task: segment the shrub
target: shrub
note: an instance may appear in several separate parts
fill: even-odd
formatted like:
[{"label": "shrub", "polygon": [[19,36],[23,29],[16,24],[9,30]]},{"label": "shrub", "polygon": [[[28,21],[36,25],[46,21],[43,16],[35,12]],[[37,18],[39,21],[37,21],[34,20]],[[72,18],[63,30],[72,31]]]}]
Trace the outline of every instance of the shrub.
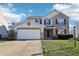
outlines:
[{"label": "shrub", "polygon": [[8,39],[6,40],[15,40],[15,38],[16,34],[14,30],[9,30],[8,35]]},{"label": "shrub", "polygon": [[77,41],[79,41],[79,38],[76,38]]},{"label": "shrub", "polygon": [[58,35],[58,39],[68,39],[73,37],[73,35]]}]

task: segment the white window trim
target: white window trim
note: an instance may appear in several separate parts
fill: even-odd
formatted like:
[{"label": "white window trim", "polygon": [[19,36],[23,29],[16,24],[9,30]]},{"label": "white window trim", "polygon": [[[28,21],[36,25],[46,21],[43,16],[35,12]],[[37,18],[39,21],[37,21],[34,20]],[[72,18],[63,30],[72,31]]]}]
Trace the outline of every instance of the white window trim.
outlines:
[{"label": "white window trim", "polygon": [[57,19],[57,24],[59,25],[63,25],[64,23],[64,19],[60,18],[62,19]]},{"label": "white window trim", "polygon": [[[45,24],[46,23],[45,25],[47,26],[51,26],[52,24],[52,23],[51,19],[47,18],[46,19]],[[47,20],[49,22],[50,19],[50,24],[46,22]]]}]

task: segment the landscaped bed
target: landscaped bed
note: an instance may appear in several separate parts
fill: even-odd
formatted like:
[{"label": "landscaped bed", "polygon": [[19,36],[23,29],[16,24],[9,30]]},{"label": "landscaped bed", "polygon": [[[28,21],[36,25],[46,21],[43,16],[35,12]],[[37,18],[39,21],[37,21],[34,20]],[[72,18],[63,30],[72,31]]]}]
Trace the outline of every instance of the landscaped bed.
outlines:
[{"label": "landscaped bed", "polygon": [[45,56],[79,56],[79,41],[77,41],[77,46],[78,47],[74,48],[73,40],[42,40],[42,44],[43,54]]}]

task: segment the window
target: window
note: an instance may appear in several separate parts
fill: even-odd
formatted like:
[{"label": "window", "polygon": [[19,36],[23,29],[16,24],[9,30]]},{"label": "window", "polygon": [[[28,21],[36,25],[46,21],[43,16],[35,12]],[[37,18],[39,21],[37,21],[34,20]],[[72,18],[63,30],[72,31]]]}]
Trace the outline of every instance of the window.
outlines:
[{"label": "window", "polygon": [[64,19],[57,19],[57,24],[59,25],[63,25],[64,23]]},{"label": "window", "polygon": [[0,33],[0,38],[1,40],[2,36]]},{"label": "window", "polygon": [[40,24],[42,24],[42,20],[40,20]]},{"label": "window", "polygon": [[57,28],[55,31],[57,35],[58,33]]},{"label": "window", "polygon": [[37,22],[37,20],[34,21]]},{"label": "window", "polygon": [[64,19],[64,24],[66,24],[66,19]]},{"label": "window", "polygon": [[66,34],[66,29],[64,29],[64,34]]},{"label": "window", "polygon": [[56,22],[57,25],[57,18],[55,22]]},{"label": "window", "polygon": [[45,21],[46,21],[44,18],[44,25],[46,25]]},{"label": "window", "polygon": [[64,34],[64,29],[57,29],[58,34]]},{"label": "window", "polygon": [[46,18],[45,20],[44,18],[44,25],[50,25],[50,19]]},{"label": "window", "polygon": [[29,23],[28,21],[27,25],[31,25],[30,21]]},{"label": "window", "polygon": [[50,32],[51,31],[47,30],[47,37],[50,37]]},{"label": "window", "polygon": [[37,22],[41,24],[42,24],[42,19],[38,19],[34,21]]}]

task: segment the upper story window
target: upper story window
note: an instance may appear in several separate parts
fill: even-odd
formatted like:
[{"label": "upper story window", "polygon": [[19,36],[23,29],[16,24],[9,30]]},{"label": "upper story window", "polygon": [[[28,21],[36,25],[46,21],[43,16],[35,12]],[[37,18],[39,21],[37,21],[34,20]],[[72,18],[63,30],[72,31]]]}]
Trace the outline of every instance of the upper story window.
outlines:
[{"label": "upper story window", "polygon": [[44,25],[50,25],[50,19],[46,18],[45,20],[44,18]]},{"label": "upper story window", "polygon": [[40,24],[42,24],[42,20],[40,18]]},{"label": "upper story window", "polygon": [[34,21],[37,22],[37,20]]},{"label": "upper story window", "polygon": [[57,19],[57,24],[61,24],[60,25],[64,24],[64,19]]},{"label": "upper story window", "polygon": [[56,24],[61,25],[62,25],[66,24],[66,19],[56,19]]},{"label": "upper story window", "polygon": [[42,24],[42,19],[38,19],[34,21],[37,22],[41,24]]}]

